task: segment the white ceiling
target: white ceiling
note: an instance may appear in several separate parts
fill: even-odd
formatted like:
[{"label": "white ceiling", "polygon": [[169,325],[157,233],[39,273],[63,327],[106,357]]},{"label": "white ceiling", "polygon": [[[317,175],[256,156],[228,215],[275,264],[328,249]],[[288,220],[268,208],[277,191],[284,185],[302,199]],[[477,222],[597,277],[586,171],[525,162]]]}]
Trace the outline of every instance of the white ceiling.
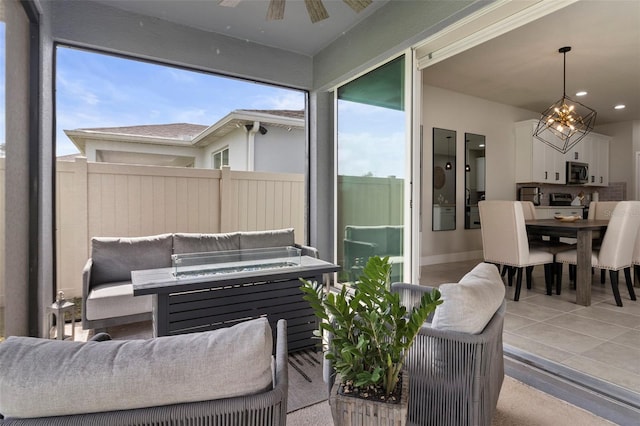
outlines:
[{"label": "white ceiling", "polygon": [[158,18],[183,25],[226,35],[232,37],[311,56],[318,52],[362,20],[370,15],[390,0],[376,0],[359,13],[354,12],[343,0],[322,0],[330,18],[312,24],[303,0],[286,0],[283,20],[268,21],[266,18],[269,0],[241,0],[236,7],[227,7],[219,5],[220,0],[93,0],[101,3],[139,14]]},{"label": "white ceiling", "polygon": [[[557,49],[571,45],[572,49],[566,56],[566,95],[598,111],[595,125],[640,119],[640,0],[587,1],[583,0],[485,43],[425,69],[423,79],[427,84],[533,111],[541,112],[561,98],[563,87],[563,56]],[[589,95],[579,98],[574,96],[578,90],[586,90]],[[614,110],[613,106],[620,103],[627,105],[624,110]]]},{"label": "white ceiling", "polygon": [[[561,10],[426,69],[424,81],[428,84],[513,106],[540,112],[562,97],[562,55],[557,52],[560,47],[571,46],[573,50],[567,54],[567,95],[573,98],[576,90],[588,90],[588,95],[578,100],[597,111],[596,125],[623,121],[640,120],[640,0],[582,0]],[[310,23],[303,0],[287,0],[284,19],[280,21],[266,21],[268,0],[243,0],[234,8],[220,6],[217,0],[94,0],[120,9],[311,56],[318,52],[390,0],[376,0],[361,13],[356,14],[341,0],[323,0],[330,17],[315,24]],[[614,111],[613,106],[619,103],[627,104],[626,110]]]}]

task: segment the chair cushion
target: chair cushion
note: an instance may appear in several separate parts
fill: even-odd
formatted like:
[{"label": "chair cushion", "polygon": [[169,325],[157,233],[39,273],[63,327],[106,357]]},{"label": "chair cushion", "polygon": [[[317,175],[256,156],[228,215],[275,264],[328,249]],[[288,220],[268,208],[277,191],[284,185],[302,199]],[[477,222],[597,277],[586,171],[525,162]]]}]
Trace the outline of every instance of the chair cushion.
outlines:
[{"label": "chair cushion", "polygon": [[171,266],[171,259],[173,240],[171,233],[146,237],[124,238],[96,237],[91,240],[92,249],[91,256],[93,263],[91,275],[91,285],[104,283],[131,280],[131,271],[167,267]]},{"label": "chair cushion", "polygon": [[251,249],[262,248],[279,247],[294,246],[295,241],[293,228],[287,228],[287,229],[260,231],[240,232],[240,249]]},{"label": "chair cushion", "polygon": [[497,267],[488,263],[480,263],[462,278],[459,283],[443,284],[439,286],[442,297],[443,303],[436,308],[432,323],[432,328],[476,334],[480,333],[491,319],[500,306],[505,296],[505,289]]},{"label": "chair cushion", "polygon": [[123,282],[118,282],[102,284],[93,287],[88,296],[86,302],[86,315],[88,320],[96,320],[152,312],[153,300],[151,295],[137,296],[133,297],[133,286],[130,280]]},{"label": "chair cushion", "polygon": [[45,417],[130,409],[209,400],[260,393],[272,388],[272,334],[266,317],[223,329],[144,340],[115,340],[99,342],[91,341],[84,343],[21,337],[10,337],[0,345],[0,413],[7,418]]},{"label": "chair cushion", "polygon": [[174,254],[197,253],[223,251],[240,250],[240,233],[236,232],[234,233],[206,234],[194,233],[178,233],[174,234]]}]

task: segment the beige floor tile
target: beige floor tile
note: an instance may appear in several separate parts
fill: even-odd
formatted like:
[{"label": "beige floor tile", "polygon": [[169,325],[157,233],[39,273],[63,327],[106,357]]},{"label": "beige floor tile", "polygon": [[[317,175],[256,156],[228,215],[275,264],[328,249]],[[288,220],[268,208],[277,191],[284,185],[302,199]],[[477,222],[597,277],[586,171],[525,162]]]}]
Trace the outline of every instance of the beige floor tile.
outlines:
[{"label": "beige floor tile", "polygon": [[554,309],[559,311],[566,312],[572,312],[581,307],[575,303],[575,294],[567,299],[568,298],[564,294],[548,296],[546,295],[537,295],[528,299],[526,302]]},{"label": "beige floor tile", "polygon": [[518,334],[507,332],[505,332],[503,336],[503,343],[514,347],[537,355],[552,361],[560,363],[572,357],[572,353],[553,347],[543,344],[535,340],[526,338]]},{"label": "beige floor tile", "polygon": [[598,339],[588,335],[575,332],[567,333],[566,329],[561,328],[545,323],[539,323],[518,330],[518,334],[529,339],[572,353],[578,354],[591,349],[605,342],[603,339]]},{"label": "beige floor tile", "polygon": [[523,327],[529,326],[536,321],[519,315],[512,314],[508,312],[505,314],[504,329],[506,331],[516,331]]},{"label": "beige floor tile", "polygon": [[619,325],[630,328],[635,328],[640,326],[640,317],[625,313],[621,310],[611,309],[600,304],[596,304],[573,312],[576,315],[583,316],[594,319]]},{"label": "beige floor tile", "polygon": [[609,322],[605,322],[569,313],[545,321],[545,322],[554,326],[583,334],[605,340],[612,339],[631,330],[627,327],[623,327]]},{"label": "beige floor tile", "polygon": [[[610,340],[612,341],[610,342],[638,349],[640,349],[640,329],[632,329]],[[640,363],[640,360],[637,361]]]},{"label": "beige floor tile", "polygon": [[544,321],[561,315],[563,312],[551,308],[530,303],[524,299],[518,302],[508,301],[507,306],[507,312],[509,313],[528,318],[535,321]]},{"label": "beige floor tile", "polygon": [[609,363],[604,363],[587,357],[579,356],[573,356],[561,362],[565,365],[576,370],[599,378],[632,391],[640,393],[640,375],[631,373],[626,368],[622,369],[613,366]]},{"label": "beige floor tile", "polygon": [[607,364],[611,366],[625,370],[632,374],[640,375],[640,349],[633,348],[609,342],[604,343],[599,345],[590,350],[583,351],[581,356]]}]

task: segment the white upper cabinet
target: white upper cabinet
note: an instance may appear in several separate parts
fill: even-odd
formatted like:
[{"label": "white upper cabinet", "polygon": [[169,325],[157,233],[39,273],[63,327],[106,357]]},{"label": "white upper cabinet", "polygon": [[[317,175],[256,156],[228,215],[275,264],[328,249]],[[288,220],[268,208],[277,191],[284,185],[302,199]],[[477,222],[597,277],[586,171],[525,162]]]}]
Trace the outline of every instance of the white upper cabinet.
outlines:
[{"label": "white upper cabinet", "polygon": [[530,120],[522,122],[515,123],[516,163],[516,183],[534,183],[566,184],[566,179],[565,165],[566,161],[563,155],[550,146],[533,137],[533,133],[537,124],[538,120]]},{"label": "white upper cabinet", "polygon": [[589,173],[589,181],[588,185],[593,186],[608,186],[609,180],[609,148],[610,138],[607,136],[591,133],[585,137],[588,143],[590,150]]},{"label": "white upper cabinet", "polygon": [[566,184],[566,161],[573,161],[589,164],[589,181],[588,186],[607,186],[609,170],[609,136],[592,133],[588,134],[568,152],[563,154],[532,136],[539,120],[528,120],[515,123],[516,163],[516,183],[533,183]]}]

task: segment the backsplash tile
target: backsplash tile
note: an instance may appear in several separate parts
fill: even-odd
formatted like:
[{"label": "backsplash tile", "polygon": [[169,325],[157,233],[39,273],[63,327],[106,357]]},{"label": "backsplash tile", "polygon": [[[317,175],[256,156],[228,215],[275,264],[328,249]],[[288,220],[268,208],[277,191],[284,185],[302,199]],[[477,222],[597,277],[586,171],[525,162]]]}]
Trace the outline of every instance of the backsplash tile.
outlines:
[{"label": "backsplash tile", "polygon": [[598,192],[600,201],[619,201],[626,200],[627,188],[627,182],[610,182],[608,187],[592,187],[576,185],[556,185],[542,184],[538,185],[532,184],[517,184],[516,191],[516,195],[515,199],[518,199],[518,195],[520,187],[525,187],[538,186],[543,194],[541,198],[541,206],[549,206],[549,194],[554,193],[571,193],[573,198],[583,191],[585,197],[582,204],[587,205],[591,201],[593,192]]}]

